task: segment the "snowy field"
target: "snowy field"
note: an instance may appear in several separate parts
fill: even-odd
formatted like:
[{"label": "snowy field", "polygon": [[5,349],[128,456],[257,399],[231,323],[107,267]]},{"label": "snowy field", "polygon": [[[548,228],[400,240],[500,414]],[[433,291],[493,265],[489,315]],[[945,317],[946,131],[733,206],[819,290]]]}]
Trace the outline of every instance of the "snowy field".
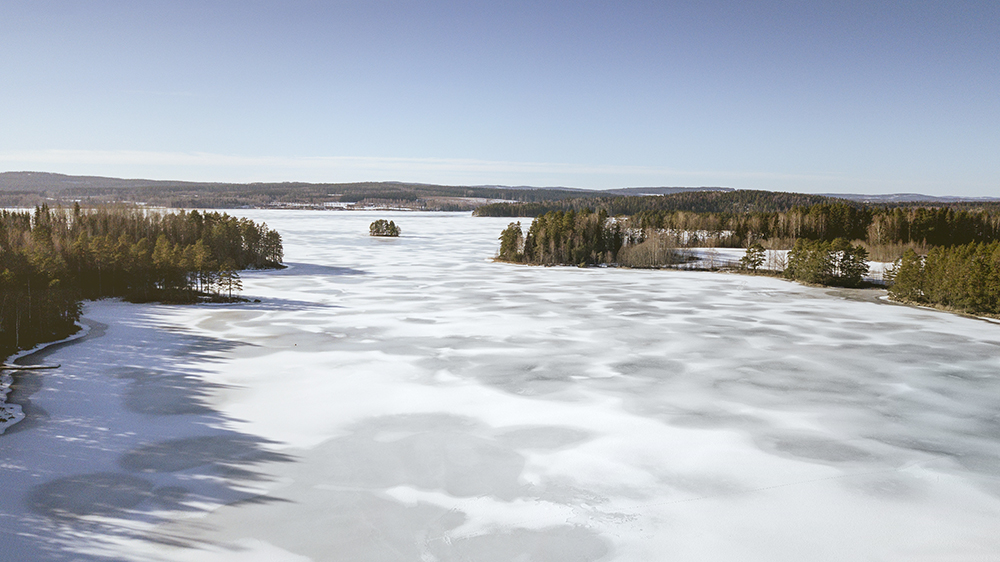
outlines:
[{"label": "snowy field", "polygon": [[[62,364],[59,370],[22,375],[12,396],[27,416],[0,437],[0,556],[4,560],[336,561],[845,561],[1000,560],[1000,380],[1000,326],[976,319],[876,302],[871,293],[809,288],[775,279],[703,272],[529,267],[490,263],[506,220],[454,214],[247,211],[283,234],[289,270],[246,273],[244,295],[262,299],[260,304],[181,306],[134,305],[108,301],[86,305],[87,337],[37,353],[31,361]],[[369,238],[368,223],[390,217],[404,230],[400,239]]]}]

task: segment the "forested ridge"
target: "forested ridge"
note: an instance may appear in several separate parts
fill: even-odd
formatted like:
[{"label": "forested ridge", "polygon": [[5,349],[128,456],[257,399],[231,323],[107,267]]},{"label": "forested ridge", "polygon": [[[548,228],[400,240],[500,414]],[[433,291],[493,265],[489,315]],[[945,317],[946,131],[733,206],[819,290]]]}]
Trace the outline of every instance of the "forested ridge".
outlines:
[{"label": "forested ridge", "polygon": [[137,301],[160,300],[192,302],[205,293],[230,297],[241,288],[238,269],[280,267],[283,253],[280,235],[263,224],[214,212],[157,213],[129,207],[82,209],[76,204],[72,210],[51,209],[43,205],[32,211],[0,211],[0,351],[0,356],[73,333],[80,311],[80,299],[122,297]]},{"label": "forested ridge", "polygon": [[722,213],[739,214],[751,212],[771,212],[828,202],[844,201],[817,195],[749,190],[730,191],[696,191],[676,193],[667,195],[576,197],[554,200],[527,202],[501,202],[480,206],[473,213],[478,216],[515,217],[535,217],[554,211],[580,211],[586,208],[593,212],[603,210],[611,216],[630,216],[643,213],[686,211],[696,213]]},{"label": "forested ridge", "polygon": [[68,205],[77,200],[93,205],[124,201],[162,207],[228,209],[245,207],[268,208],[323,208],[329,203],[403,207],[418,210],[469,210],[488,200],[539,201],[581,196],[581,190],[536,188],[524,189],[501,186],[458,186],[397,182],[310,183],[302,182],[275,182],[236,184],[226,183],[131,179],[84,176],[70,176],[38,172],[0,172],[0,206],[33,206],[48,201],[61,201]]}]

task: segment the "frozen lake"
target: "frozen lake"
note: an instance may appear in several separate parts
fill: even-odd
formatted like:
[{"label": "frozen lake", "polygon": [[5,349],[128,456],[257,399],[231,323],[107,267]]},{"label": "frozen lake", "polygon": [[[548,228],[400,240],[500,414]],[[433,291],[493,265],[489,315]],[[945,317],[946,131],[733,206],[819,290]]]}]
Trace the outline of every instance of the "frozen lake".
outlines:
[{"label": "frozen lake", "polygon": [[[1000,325],[953,315],[879,303],[856,293],[810,288],[770,278],[694,272],[529,267],[490,263],[506,220],[454,214],[247,211],[283,234],[289,270],[245,274],[243,295],[262,299],[260,304],[185,307],[99,302],[86,305],[87,338],[46,350],[35,360],[63,364],[59,370],[24,376],[11,398],[23,404],[27,418],[0,437],[0,557],[12,560],[61,560],[614,561],[993,560],[1000,558],[1000,380]],[[367,237],[368,223],[390,217],[404,230],[399,240]]]}]

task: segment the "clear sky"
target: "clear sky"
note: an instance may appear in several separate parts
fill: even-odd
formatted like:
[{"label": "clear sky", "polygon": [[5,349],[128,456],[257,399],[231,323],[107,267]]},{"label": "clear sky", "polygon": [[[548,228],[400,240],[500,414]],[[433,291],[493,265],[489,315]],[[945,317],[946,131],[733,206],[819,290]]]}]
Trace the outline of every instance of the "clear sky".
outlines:
[{"label": "clear sky", "polygon": [[1000,3],[996,1],[606,1],[283,1],[3,1],[0,5],[0,171],[32,170],[125,177],[227,181],[322,181],[393,180],[456,184],[556,185],[591,188],[638,186],[717,186],[788,191],[1000,196]]}]

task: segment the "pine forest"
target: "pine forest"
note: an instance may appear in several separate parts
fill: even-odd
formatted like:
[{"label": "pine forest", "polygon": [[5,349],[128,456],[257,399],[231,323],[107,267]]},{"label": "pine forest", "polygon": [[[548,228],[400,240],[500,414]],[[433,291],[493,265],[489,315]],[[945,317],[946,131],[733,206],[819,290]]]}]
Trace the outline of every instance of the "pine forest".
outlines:
[{"label": "pine forest", "polygon": [[0,211],[0,356],[74,333],[81,310],[80,300],[119,297],[134,301],[196,302],[200,299],[231,300],[242,289],[238,270],[281,267],[282,244],[280,235],[263,224],[214,212],[185,211],[164,213],[129,207],[51,209],[42,204],[33,211]]}]

